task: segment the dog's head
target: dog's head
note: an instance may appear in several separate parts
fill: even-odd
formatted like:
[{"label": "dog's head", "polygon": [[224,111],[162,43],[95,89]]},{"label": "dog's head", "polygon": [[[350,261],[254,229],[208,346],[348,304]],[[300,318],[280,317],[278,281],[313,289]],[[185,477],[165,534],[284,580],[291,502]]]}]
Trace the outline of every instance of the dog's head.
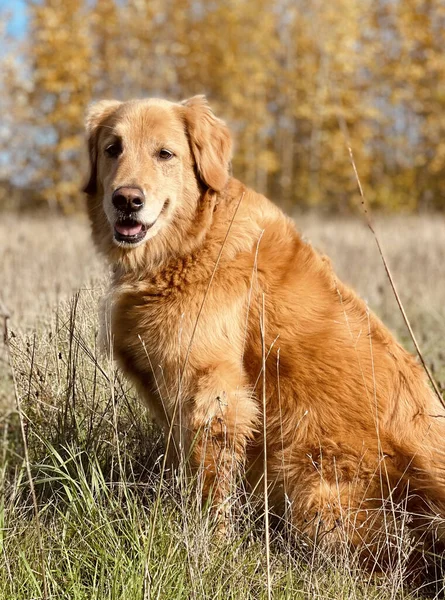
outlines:
[{"label": "dog's head", "polygon": [[103,100],[91,106],[86,119],[90,161],[90,176],[84,190],[89,197],[89,208],[96,240],[104,251],[114,245],[124,250],[131,250],[156,237],[166,238],[170,225],[185,219],[191,221],[205,190],[221,191],[227,185],[231,152],[231,137],[225,124],[214,116],[203,96],[196,96],[179,104],[157,99],[122,102]]}]

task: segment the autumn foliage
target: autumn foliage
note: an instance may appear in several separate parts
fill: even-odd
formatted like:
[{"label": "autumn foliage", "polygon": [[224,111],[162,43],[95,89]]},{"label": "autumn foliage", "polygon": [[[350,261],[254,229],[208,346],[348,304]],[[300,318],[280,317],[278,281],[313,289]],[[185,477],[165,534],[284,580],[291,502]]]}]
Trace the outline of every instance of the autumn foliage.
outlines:
[{"label": "autumn foliage", "polygon": [[389,210],[445,209],[445,54],[443,50],[445,23],[444,0],[225,0],[97,0],[29,0],[28,35],[11,47],[2,67],[1,103],[7,118],[8,136],[0,135],[1,178],[38,191],[49,204],[68,212],[81,208],[84,200],[79,192],[84,171],[83,115],[86,107],[94,98],[160,96],[178,100],[197,93],[206,93],[216,113],[227,119],[236,139],[233,174],[288,207],[292,205],[314,205],[348,211],[357,199],[357,188],[346,145],[346,129],[369,202]]}]

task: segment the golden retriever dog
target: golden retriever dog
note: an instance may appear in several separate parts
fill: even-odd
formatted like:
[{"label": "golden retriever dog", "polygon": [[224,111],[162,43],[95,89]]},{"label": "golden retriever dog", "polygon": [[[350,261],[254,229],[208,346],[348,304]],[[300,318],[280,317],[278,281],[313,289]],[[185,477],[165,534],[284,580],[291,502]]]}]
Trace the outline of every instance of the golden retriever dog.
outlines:
[{"label": "golden retriever dog", "polygon": [[[445,516],[445,473],[444,469],[445,411],[429,387],[424,371],[357,295],[336,277],[329,261],[301,238],[292,220],[266,198],[230,176],[231,138],[227,125],[213,114],[204,97],[196,96],[179,104],[159,99],[97,102],[89,110],[86,123],[92,171],[85,189],[95,245],[114,266],[108,301],[113,356],[135,386],[157,421],[171,434],[171,448],[187,459],[191,473],[200,475],[203,496],[223,518],[241,475],[248,490],[263,490],[266,472],[269,507],[275,512],[289,514],[296,531],[332,540],[347,539],[352,546],[368,546],[379,530],[388,526],[387,511],[402,502],[414,515],[410,526],[425,529],[433,516]],[[443,535],[443,522],[437,517],[439,535]]]}]

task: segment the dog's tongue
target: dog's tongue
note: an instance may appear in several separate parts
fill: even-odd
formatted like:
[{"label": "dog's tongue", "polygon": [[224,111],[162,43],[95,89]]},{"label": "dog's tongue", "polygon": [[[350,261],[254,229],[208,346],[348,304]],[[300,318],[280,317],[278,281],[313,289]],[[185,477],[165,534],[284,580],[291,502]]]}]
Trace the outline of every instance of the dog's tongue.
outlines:
[{"label": "dog's tongue", "polygon": [[117,223],[115,226],[116,231],[122,235],[125,236],[134,236],[138,234],[142,229],[142,224],[140,223],[131,224],[123,223]]}]

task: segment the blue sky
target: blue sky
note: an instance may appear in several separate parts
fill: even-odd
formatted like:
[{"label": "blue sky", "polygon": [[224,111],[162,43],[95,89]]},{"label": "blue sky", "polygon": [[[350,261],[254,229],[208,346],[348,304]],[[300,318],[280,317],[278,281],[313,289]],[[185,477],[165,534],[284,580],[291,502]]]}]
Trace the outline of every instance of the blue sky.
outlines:
[{"label": "blue sky", "polygon": [[0,12],[2,16],[6,14],[8,18],[7,33],[16,37],[20,37],[24,35],[27,25],[27,19],[26,0],[0,0]]}]

